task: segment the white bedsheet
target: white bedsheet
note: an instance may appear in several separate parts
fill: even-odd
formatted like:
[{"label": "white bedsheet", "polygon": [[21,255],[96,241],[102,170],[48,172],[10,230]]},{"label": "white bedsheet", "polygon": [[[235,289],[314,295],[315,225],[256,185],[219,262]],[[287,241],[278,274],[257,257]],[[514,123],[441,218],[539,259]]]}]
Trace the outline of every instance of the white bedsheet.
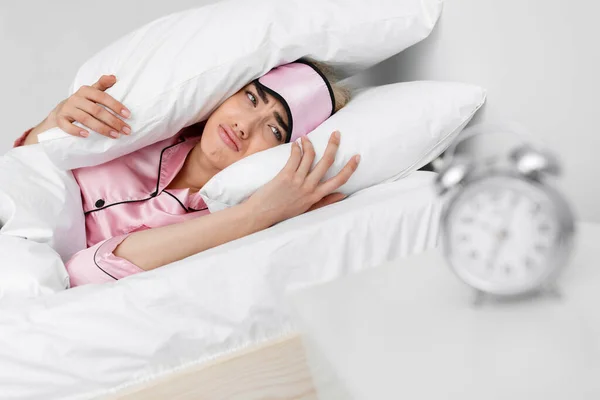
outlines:
[{"label": "white bedsheet", "polygon": [[340,203],[288,220],[269,229],[226,244],[170,265],[109,284],[84,286],[31,300],[17,307],[0,307],[0,399],[83,399],[92,398],[193,364],[205,362],[219,356],[293,331],[285,294],[292,290],[323,282],[397,258],[424,251],[436,245],[441,204],[433,193],[431,183],[435,173],[417,172],[406,178],[360,191]]}]

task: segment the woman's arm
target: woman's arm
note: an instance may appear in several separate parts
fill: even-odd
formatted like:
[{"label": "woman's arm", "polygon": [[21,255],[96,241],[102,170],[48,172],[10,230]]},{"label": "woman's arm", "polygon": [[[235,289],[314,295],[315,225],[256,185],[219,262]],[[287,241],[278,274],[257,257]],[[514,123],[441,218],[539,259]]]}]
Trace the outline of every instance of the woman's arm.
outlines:
[{"label": "woman's arm", "polygon": [[121,134],[129,135],[132,128],[107,110],[109,109],[118,115],[128,118],[132,115],[124,105],[105,92],[109,88],[113,86],[116,82],[114,75],[103,75],[97,82],[90,86],[83,86],[75,93],[58,104],[43,121],[30,132],[23,143],[15,142],[15,147],[22,145],[29,145],[38,143],[38,134],[55,127],[60,127],[64,132],[76,136],[86,137],[90,134],[86,129],[80,128],[72,123],[78,122],[105,136],[116,139]]},{"label": "woman's arm", "polygon": [[43,132],[56,126],[55,122],[54,124],[48,117],[30,131],[22,145],[30,145],[38,143],[38,135]]},{"label": "woman's arm", "polygon": [[315,151],[308,137],[301,137],[303,152],[297,142],[292,145],[290,158],[285,166],[274,179],[263,186],[243,203],[224,210],[180,223],[133,233],[116,247],[113,254],[132,263],[145,270],[153,269],[267,228],[276,223],[299,215],[309,210],[341,200],[345,196],[334,191],[348,180],[358,166],[359,157],[353,157],[337,175],[321,183],[322,179],[333,163],[340,141],[339,131],[332,134],[324,155],[311,172],[311,166],[315,157]]},{"label": "woman's arm", "polygon": [[198,218],[167,226],[132,233],[112,251],[116,257],[120,257],[145,270],[151,270],[182,259],[203,251],[267,228],[277,222],[277,218],[268,211],[258,210],[247,203],[244,203]]}]

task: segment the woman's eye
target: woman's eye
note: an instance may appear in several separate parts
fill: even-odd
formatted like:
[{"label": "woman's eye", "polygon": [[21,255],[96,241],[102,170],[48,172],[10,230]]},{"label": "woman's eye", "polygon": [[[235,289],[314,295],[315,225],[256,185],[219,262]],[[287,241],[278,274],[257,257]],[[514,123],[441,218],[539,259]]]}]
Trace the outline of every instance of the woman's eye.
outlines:
[{"label": "woman's eye", "polygon": [[246,91],[247,96],[253,104],[255,107],[257,103],[256,101],[256,98],[252,92]]},{"label": "woman's eye", "polygon": [[274,127],[271,127],[273,132],[275,136],[279,142],[282,140],[282,135],[278,128]]}]

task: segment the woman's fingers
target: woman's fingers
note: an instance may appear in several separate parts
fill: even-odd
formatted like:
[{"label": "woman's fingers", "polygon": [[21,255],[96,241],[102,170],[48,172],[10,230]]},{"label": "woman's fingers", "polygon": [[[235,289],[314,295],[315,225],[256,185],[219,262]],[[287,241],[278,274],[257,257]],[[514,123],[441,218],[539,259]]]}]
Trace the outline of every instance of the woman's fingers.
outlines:
[{"label": "woman's fingers", "polygon": [[339,131],[334,131],[331,136],[328,144],[323,156],[312,171],[308,173],[314,159],[314,149],[309,140],[303,141],[304,154],[303,158],[298,169],[298,175],[303,177],[306,176],[305,183],[305,187],[314,188],[314,192],[320,200],[311,207],[310,210],[314,209],[337,202],[346,196],[341,193],[333,193],[340,187],[345,184],[356,170],[360,160],[360,156],[356,155],[350,159],[338,174],[324,182],[320,183],[323,178],[329,169],[334,164],[336,154],[340,143],[340,135]]},{"label": "woman's fingers", "polygon": [[93,116],[82,110],[78,108],[75,108],[71,110],[70,109],[68,117],[82,124],[96,132],[108,137],[117,139],[119,137],[119,133],[117,132],[111,127],[103,123],[97,119]]},{"label": "woman's fingers", "polygon": [[306,178],[306,183],[310,186],[308,187],[316,188],[319,183],[333,164],[335,160],[335,156],[339,147],[340,139],[340,133],[336,130],[330,137],[329,142],[323,156],[319,161],[315,167]]},{"label": "woman's fingers", "polygon": [[112,75],[103,75],[98,81],[91,86],[83,86],[61,106],[58,112],[58,116],[62,123],[61,129],[73,135],[86,137],[90,134],[72,123],[76,121],[85,126],[105,136],[113,138],[118,138],[120,134],[130,135],[131,131],[131,127],[126,123],[115,115],[116,114],[127,118],[131,115],[128,109],[121,103],[104,91],[113,86],[116,82],[116,78]]},{"label": "woman's fingers", "polygon": [[127,135],[131,133],[131,129],[130,126],[98,104],[82,97],[76,99],[73,105],[77,108],[92,116],[105,125],[108,132],[112,131],[118,133],[122,133]]},{"label": "woman's fingers", "polygon": [[81,86],[75,93],[65,100],[61,101],[49,114],[49,118],[64,131],[72,135],[86,137],[90,136],[88,131],[75,125],[74,122],[81,124],[107,137],[118,138],[120,133],[127,135],[131,133],[131,127],[118,116],[129,118],[132,114],[124,105],[104,91],[116,84],[116,77],[112,75],[102,75],[98,81],[91,86]]},{"label": "woman's fingers", "polygon": [[328,195],[324,197],[319,201],[309,208],[307,211],[311,211],[340,201],[347,197],[345,194],[339,192],[335,192]]},{"label": "woman's fingers", "polygon": [[284,173],[289,173],[291,177],[294,175],[302,158],[302,151],[299,146],[295,141],[291,147],[291,152],[287,162],[281,172]]},{"label": "woman's fingers", "polygon": [[102,91],[104,91],[109,88],[113,86],[116,82],[117,81],[115,76],[113,75],[102,75],[97,82],[92,85],[92,87]]},{"label": "woman's fingers", "polygon": [[95,102],[105,106],[117,114],[127,118],[130,116],[130,111],[121,103],[108,94],[94,87],[82,86],[79,90],[80,94],[84,97]]},{"label": "woman's fingers", "polygon": [[354,155],[350,160],[342,169],[337,175],[331,178],[324,182],[317,188],[317,192],[320,197],[324,197],[336,190],[348,181],[351,176],[356,170],[360,161],[360,155]]},{"label": "woman's fingers", "polygon": [[89,136],[89,132],[75,125],[65,117],[62,116],[57,118],[56,122],[58,127],[65,132],[71,135],[76,136],[87,137]]},{"label": "woman's fingers", "polygon": [[302,159],[296,173],[297,178],[304,181],[309,172],[315,157],[315,153],[314,148],[310,140],[305,136],[301,137],[302,145]]}]

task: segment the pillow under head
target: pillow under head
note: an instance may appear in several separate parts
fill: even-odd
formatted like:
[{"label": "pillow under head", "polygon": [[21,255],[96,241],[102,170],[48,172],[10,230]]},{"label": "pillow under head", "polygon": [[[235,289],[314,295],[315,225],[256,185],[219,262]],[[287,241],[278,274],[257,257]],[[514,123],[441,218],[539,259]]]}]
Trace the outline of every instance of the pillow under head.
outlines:
[{"label": "pillow under head", "polygon": [[[359,167],[350,178],[338,191],[347,194],[384,182],[402,178],[427,164],[443,152],[484,103],[486,96],[485,89],[475,85],[453,82],[415,81],[367,88],[357,92],[348,104],[307,135],[314,147],[315,153],[314,168],[325,152],[331,133],[336,130],[340,130],[341,138],[335,161],[322,180],[327,180],[337,174],[356,153],[362,155]],[[274,178],[285,165],[290,155],[292,142],[253,154],[236,162],[218,173],[205,184],[200,193],[209,208],[213,212],[241,203],[259,188]]]}]

